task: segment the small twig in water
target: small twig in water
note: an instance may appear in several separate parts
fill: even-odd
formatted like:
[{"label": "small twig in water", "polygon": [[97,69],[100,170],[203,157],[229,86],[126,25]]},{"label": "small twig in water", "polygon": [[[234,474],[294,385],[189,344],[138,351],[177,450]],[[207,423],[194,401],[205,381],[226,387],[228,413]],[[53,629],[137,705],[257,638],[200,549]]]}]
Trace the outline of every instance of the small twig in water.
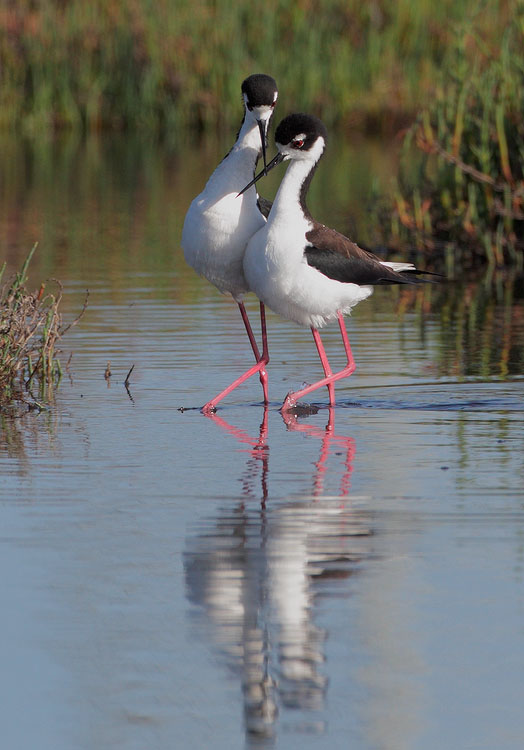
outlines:
[{"label": "small twig in water", "polygon": [[124,385],[128,396],[132,403],[134,404],[134,400],[130,391],[129,386],[129,379],[132,372],[134,368],[134,364],[133,364],[130,369],[125,380]]},{"label": "small twig in water", "polygon": [[128,388],[129,383],[129,379],[134,369],[134,366],[136,365],[133,364],[130,369],[128,373],[124,382],[125,387]]},{"label": "small twig in water", "polygon": [[112,374],[110,366],[110,361],[108,361],[107,364],[104,374],[104,377],[107,381],[110,377],[111,379]]}]

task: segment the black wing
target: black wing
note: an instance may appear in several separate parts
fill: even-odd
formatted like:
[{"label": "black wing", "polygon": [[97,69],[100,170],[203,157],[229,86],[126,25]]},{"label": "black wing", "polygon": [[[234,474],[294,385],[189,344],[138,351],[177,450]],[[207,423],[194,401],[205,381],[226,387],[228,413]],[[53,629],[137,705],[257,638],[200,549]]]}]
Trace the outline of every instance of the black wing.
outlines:
[{"label": "black wing", "polygon": [[348,238],[336,231],[315,222],[313,229],[306,233],[306,237],[312,244],[306,247],[304,252],[308,264],[330,278],[342,282],[363,285],[398,284],[417,284],[424,280],[416,278],[416,274],[425,272],[416,270],[398,272],[389,267],[382,264],[380,259],[368,250],[362,249]]}]

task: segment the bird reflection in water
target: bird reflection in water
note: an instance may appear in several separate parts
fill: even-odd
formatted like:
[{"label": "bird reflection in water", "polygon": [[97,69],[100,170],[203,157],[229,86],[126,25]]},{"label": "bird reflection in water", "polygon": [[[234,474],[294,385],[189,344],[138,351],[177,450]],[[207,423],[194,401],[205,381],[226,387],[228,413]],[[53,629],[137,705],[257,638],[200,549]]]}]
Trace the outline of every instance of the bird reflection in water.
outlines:
[{"label": "bird reflection in water", "polygon": [[[199,607],[197,618],[228,668],[241,677],[245,724],[248,737],[270,738],[275,735],[279,711],[296,710],[301,730],[320,733],[325,729],[322,713],[328,681],[325,668],[324,645],[328,632],[314,622],[316,598],[349,594],[347,580],[357,571],[358,565],[369,553],[369,515],[351,500],[349,493],[355,446],[354,439],[335,434],[334,410],[330,409],[326,428],[302,424],[296,415],[288,413],[284,418],[287,429],[321,441],[320,456],[314,465],[312,493],[293,500],[272,500],[268,493],[269,472],[268,413],[266,408],[258,436],[254,437],[215,414],[208,417],[245,447],[248,457],[241,476],[242,496],[234,503],[218,509],[214,516],[204,521],[195,535],[188,539],[185,557],[186,582],[190,601]],[[339,495],[323,495],[330,455],[344,456]]]}]

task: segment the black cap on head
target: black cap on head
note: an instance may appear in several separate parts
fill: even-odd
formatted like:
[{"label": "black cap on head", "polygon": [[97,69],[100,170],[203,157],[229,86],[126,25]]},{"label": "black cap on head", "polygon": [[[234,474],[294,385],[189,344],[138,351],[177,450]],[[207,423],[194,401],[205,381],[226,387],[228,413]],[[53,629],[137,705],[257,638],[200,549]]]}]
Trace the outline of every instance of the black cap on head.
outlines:
[{"label": "black cap on head", "polygon": [[241,87],[242,93],[246,96],[249,109],[259,106],[273,106],[276,100],[275,95],[278,91],[276,81],[270,76],[263,74],[253,74],[244,80]]},{"label": "black cap on head", "polygon": [[327,142],[327,131],[322,121],[314,116],[308,114],[298,113],[289,115],[280,122],[275,132],[275,142],[282,145],[288,145],[297,135],[302,134],[305,136],[302,150],[308,150],[320,135]]}]

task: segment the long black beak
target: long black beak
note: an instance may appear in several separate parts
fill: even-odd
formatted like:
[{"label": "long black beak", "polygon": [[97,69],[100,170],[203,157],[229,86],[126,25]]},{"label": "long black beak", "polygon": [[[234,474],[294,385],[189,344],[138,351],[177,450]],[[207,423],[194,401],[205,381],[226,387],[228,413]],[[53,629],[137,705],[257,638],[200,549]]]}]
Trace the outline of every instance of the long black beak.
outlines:
[{"label": "long black beak", "polygon": [[266,123],[262,120],[258,118],[257,122],[260,134],[262,147],[262,154],[264,166],[264,173],[267,174],[266,151]]},{"label": "long black beak", "polygon": [[259,174],[254,177],[252,181],[248,184],[238,193],[237,198],[241,195],[257,182],[260,178],[264,176],[272,169],[279,164],[284,160],[284,155],[279,151],[276,156],[270,161],[264,169],[259,172]]}]

